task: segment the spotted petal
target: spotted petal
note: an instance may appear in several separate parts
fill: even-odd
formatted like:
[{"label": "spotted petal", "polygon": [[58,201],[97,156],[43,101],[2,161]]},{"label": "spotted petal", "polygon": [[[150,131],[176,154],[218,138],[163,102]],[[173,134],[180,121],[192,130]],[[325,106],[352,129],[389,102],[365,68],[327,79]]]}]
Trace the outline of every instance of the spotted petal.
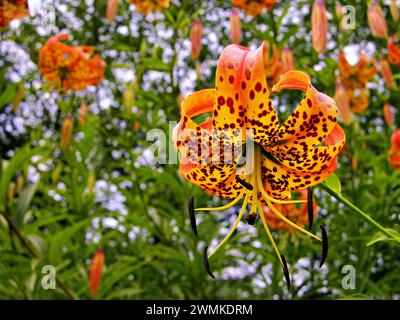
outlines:
[{"label": "spotted petal", "polygon": [[308,77],[305,73],[297,71],[288,71],[273,88],[273,91],[278,91],[282,89],[289,89],[306,90],[306,95],[289,118],[285,122],[278,132],[274,145],[269,146],[265,146],[266,151],[270,153],[280,161],[284,161],[299,162],[307,153],[311,151],[324,140],[333,129],[336,123],[338,112],[337,105],[333,99],[321,93],[312,86]]}]

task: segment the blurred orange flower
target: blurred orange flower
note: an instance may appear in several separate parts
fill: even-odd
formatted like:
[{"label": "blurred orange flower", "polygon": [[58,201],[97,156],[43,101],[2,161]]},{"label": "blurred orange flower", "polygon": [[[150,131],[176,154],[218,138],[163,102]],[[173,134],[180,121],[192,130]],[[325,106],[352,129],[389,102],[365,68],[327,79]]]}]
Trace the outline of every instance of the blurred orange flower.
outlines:
[{"label": "blurred orange flower", "polygon": [[92,263],[90,270],[90,293],[92,297],[94,297],[100,285],[104,264],[105,259],[104,252],[102,249],[98,249],[96,252],[94,257]]},{"label": "blurred orange flower", "polygon": [[145,14],[147,14],[154,11],[166,8],[168,8],[171,1],[172,0],[132,0],[132,3],[136,6],[136,10]]},{"label": "blurred orange flower", "polygon": [[268,10],[272,9],[276,2],[276,0],[232,0],[233,5],[241,9],[243,9],[250,15],[254,16],[258,15],[262,13],[264,9],[268,9]]},{"label": "blurred orange flower", "polygon": [[295,61],[291,51],[288,47],[284,47],[282,51],[281,60],[282,60],[283,72],[284,73],[295,69]]},{"label": "blurred orange flower", "polygon": [[230,23],[230,32],[231,42],[234,44],[240,44],[242,40],[242,26],[241,21],[238,10],[234,9],[233,8],[231,12]]},{"label": "blurred orange flower", "polygon": [[3,27],[8,27],[11,20],[18,19],[22,18],[29,15],[28,2],[27,0],[3,0],[1,1],[0,2],[0,28]]},{"label": "blurred orange flower", "polygon": [[82,90],[91,85],[96,85],[100,83],[103,78],[104,69],[106,64],[98,55],[94,54],[93,48],[88,46],[70,46],[60,41],[68,39],[68,34],[63,33],[49,38],[46,43],[39,52],[39,69],[44,78],[55,86],[62,90]]},{"label": "blurred orange flower", "polygon": [[397,35],[395,34],[391,36],[388,42],[388,61],[392,64],[398,66],[400,66],[400,46],[396,44],[397,39]]},{"label": "blurred orange flower", "polygon": [[202,29],[202,23],[197,19],[195,19],[192,24],[191,29],[190,35],[191,49],[191,54],[193,61],[198,60],[199,57],[201,52],[202,45],[201,44],[203,27]]},{"label": "blurred orange flower", "polygon": [[326,9],[323,0],[316,0],[313,5],[312,10],[312,18],[311,22],[312,26],[312,41],[313,47],[317,52],[321,53],[325,52],[326,48],[327,39],[328,31],[328,19]]},{"label": "blurred orange flower", "polygon": [[[308,222],[308,206],[307,202],[302,203],[278,204],[274,207],[284,216],[299,226],[304,227]],[[279,229],[294,232],[296,229],[286,223],[278,217],[276,215],[269,207],[263,207],[263,213],[268,225],[273,229],[277,230]],[[292,192],[292,200],[307,200],[307,190],[303,190]],[[313,209],[314,219],[316,218],[318,206],[313,198]]]},{"label": "blurred orange flower", "polygon": [[383,107],[383,111],[384,119],[387,125],[389,126],[393,126],[394,122],[394,109],[389,103],[385,103]]},{"label": "blurred orange flower", "polygon": [[374,1],[370,5],[367,12],[367,17],[369,26],[371,30],[373,36],[377,38],[382,38],[386,39],[388,37],[387,30],[387,26],[383,10],[378,2]]},{"label": "blurred orange flower", "polygon": [[400,129],[396,129],[391,138],[391,146],[389,150],[388,151],[388,158],[387,156],[388,161],[396,170],[400,170]]},{"label": "blurred orange flower", "polygon": [[272,86],[278,82],[283,72],[284,68],[282,61],[280,59],[281,54],[275,44],[271,46],[269,42],[265,40],[265,44],[263,48],[263,53],[264,70],[267,82],[268,88],[271,91]]},{"label": "blurred orange flower", "polygon": [[346,90],[349,101],[349,107],[351,112],[361,112],[368,108],[369,102],[366,85],[377,72],[374,61],[370,61],[365,54],[360,54],[358,63],[353,67],[347,60],[343,51],[339,52],[339,53],[339,71],[340,73],[339,80],[344,86]]},{"label": "blurred orange flower", "polygon": [[383,78],[386,84],[387,88],[392,88],[394,83],[393,82],[393,77],[391,69],[386,59],[381,59],[380,64],[380,70]]}]

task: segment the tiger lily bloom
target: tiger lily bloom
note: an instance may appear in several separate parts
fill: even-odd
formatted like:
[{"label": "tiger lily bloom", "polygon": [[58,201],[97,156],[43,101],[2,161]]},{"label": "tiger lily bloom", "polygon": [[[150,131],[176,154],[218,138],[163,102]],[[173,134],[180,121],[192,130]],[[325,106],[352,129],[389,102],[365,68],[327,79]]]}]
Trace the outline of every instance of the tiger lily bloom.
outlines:
[{"label": "tiger lily bloom", "polygon": [[397,35],[395,34],[389,38],[388,45],[388,61],[392,64],[398,66],[400,66],[400,46],[396,44],[397,39]]},{"label": "tiger lily bloom", "polygon": [[386,59],[381,59],[380,64],[380,70],[383,78],[386,84],[387,88],[392,88],[393,86],[394,85],[392,72],[390,67],[389,64]]},{"label": "tiger lily bloom", "polygon": [[11,21],[15,19],[20,19],[24,17],[29,15],[28,2],[27,0],[3,0],[1,1],[0,2],[0,28],[4,28],[9,26],[10,22]]},{"label": "tiger lily bloom", "polygon": [[312,10],[311,20],[312,38],[312,44],[314,49],[319,53],[325,52],[326,48],[328,32],[328,21],[327,12],[323,0],[316,0],[313,5]]},{"label": "tiger lily bloom", "polygon": [[291,51],[288,47],[284,47],[282,51],[281,59],[282,61],[283,73],[285,73],[287,72],[295,69],[295,63],[294,58]]},{"label": "tiger lily bloom", "polygon": [[398,21],[400,16],[399,9],[397,4],[397,0],[392,0],[389,6],[392,18],[396,22]]},{"label": "tiger lily bloom", "polygon": [[349,96],[350,108],[351,112],[356,113],[360,113],[364,111],[368,108],[369,102],[369,97],[368,93],[366,89],[357,89],[353,90],[347,90],[348,98]]},{"label": "tiger lily bloom", "polygon": [[244,9],[249,15],[254,16],[259,15],[265,10],[263,9],[271,10],[275,4],[277,0],[232,0],[233,5],[241,9]]},{"label": "tiger lily bloom", "polygon": [[92,262],[90,270],[89,283],[90,293],[92,297],[94,297],[100,285],[101,280],[103,271],[105,258],[103,249],[98,249],[95,254]]},{"label": "tiger lily bloom", "polygon": [[336,85],[335,94],[335,100],[338,106],[339,113],[343,121],[343,122],[346,126],[350,125],[351,121],[350,103],[348,95],[346,89],[341,81],[338,81]]},{"label": "tiger lily bloom", "polygon": [[112,23],[118,10],[119,4],[119,0],[109,0],[107,4],[106,13],[106,17],[109,23]]},{"label": "tiger lily bloom", "polygon": [[383,10],[382,9],[378,2],[374,1],[370,5],[367,12],[367,17],[369,26],[371,30],[373,36],[377,38],[382,38],[387,39],[388,35],[387,34],[387,26]]},{"label": "tiger lily bloom", "polygon": [[[291,191],[306,189],[327,179],[336,170],[337,156],[345,142],[345,134],[337,122],[338,111],[335,101],[313,87],[307,74],[293,70],[285,73],[272,89],[273,93],[288,89],[305,91],[305,96],[288,119],[281,126],[271,100],[265,74],[264,61],[265,43],[253,51],[237,45],[229,45],[223,51],[218,62],[215,81],[215,89],[206,89],[198,91],[186,97],[181,103],[181,118],[173,133],[173,141],[180,155],[180,173],[185,179],[212,194],[232,201],[226,205],[216,208],[201,208],[195,209],[205,211],[224,210],[243,200],[240,212],[236,221],[226,236],[217,247],[208,257],[212,256],[231,236],[250,205],[250,210],[246,221],[254,222],[260,212],[261,221],[284,270],[286,265],[272,236],[263,212],[265,205],[279,218],[294,228],[318,240],[319,238],[293,222],[282,214],[274,205],[305,202],[301,200],[289,200]],[[210,114],[208,119],[198,124],[193,121],[194,117]],[[242,147],[246,147],[246,162],[242,161]],[[191,200],[190,212],[194,211]]]},{"label": "tiger lily bloom", "polygon": [[192,60],[194,61],[198,60],[199,57],[201,52],[202,44],[201,46],[202,34],[202,30],[203,30],[201,22],[197,19],[195,19],[192,24],[191,29],[190,36],[191,48],[191,52]]},{"label": "tiger lily bloom", "polygon": [[388,103],[384,103],[383,110],[384,119],[387,125],[389,126],[393,126],[394,124],[394,108]]},{"label": "tiger lily bloom", "polygon": [[41,49],[39,53],[39,69],[44,78],[54,86],[61,90],[82,90],[91,85],[97,85],[102,81],[105,66],[105,62],[99,56],[94,54],[93,48],[88,46],[70,46],[61,41],[69,39],[67,34],[63,33],[49,38],[46,43]]},{"label": "tiger lily bloom", "polygon": [[162,9],[168,8],[170,4],[171,0],[132,0],[132,3],[136,6],[136,10],[141,13],[148,14],[151,12],[156,11]]},{"label": "tiger lily bloom", "polygon": [[230,34],[231,42],[234,44],[240,44],[242,40],[242,26],[241,21],[238,10],[234,9],[232,9],[230,19]]},{"label": "tiger lily bloom", "polygon": [[360,54],[358,63],[353,67],[347,60],[345,55],[342,50],[339,54],[339,62],[340,80],[342,81],[346,88],[356,89],[360,89],[365,87],[366,85],[376,73],[377,71],[373,61],[369,61],[367,55],[362,53]]},{"label": "tiger lily bloom", "polygon": [[[281,75],[284,71],[284,65],[280,58],[281,55],[276,45],[274,44],[271,46],[269,42],[265,40],[264,51],[264,59],[263,57],[264,65],[264,70],[268,85],[268,89],[271,89],[274,84],[277,83]],[[289,67],[291,66],[286,66]]]},{"label": "tiger lily bloom", "polygon": [[[304,227],[309,221],[308,212],[309,210],[308,203],[291,203],[289,204],[276,204],[275,206],[278,211],[287,218],[298,225]],[[292,233],[296,230],[278,217],[274,213],[269,207],[265,207],[263,213],[268,224],[272,229],[277,230],[287,230]],[[293,192],[293,198],[297,200],[308,200],[308,194],[307,190],[302,190],[297,192]],[[317,214],[318,207],[314,199],[312,202],[313,210],[312,209],[314,219]]]}]

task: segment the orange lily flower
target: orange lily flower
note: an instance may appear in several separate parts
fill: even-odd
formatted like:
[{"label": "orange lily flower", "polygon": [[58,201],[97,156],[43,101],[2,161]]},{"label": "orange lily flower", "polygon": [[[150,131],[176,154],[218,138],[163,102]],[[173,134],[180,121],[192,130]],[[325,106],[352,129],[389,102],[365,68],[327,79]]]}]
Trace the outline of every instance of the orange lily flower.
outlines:
[{"label": "orange lily flower", "polygon": [[360,113],[364,111],[368,108],[369,102],[369,97],[366,89],[356,89],[354,90],[348,90],[347,93],[349,98],[350,106],[350,110],[355,113]]},{"label": "orange lily flower", "polygon": [[393,85],[394,85],[392,72],[390,67],[389,64],[386,59],[381,59],[380,64],[380,70],[383,78],[384,78],[386,85],[389,89],[393,87]]},{"label": "orange lily flower", "polygon": [[238,10],[234,9],[233,8],[231,12],[230,23],[230,32],[231,42],[234,44],[240,44],[242,40],[242,26],[241,21]]},{"label": "orange lily flower", "polygon": [[[345,134],[337,122],[338,111],[335,101],[313,87],[307,74],[299,71],[288,71],[272,89],[273,93],[288,89],[305,91],[305,96],[291,116],[281,126],[269,95],[264,65],[264,44],[253,51],[237,45],[229,45],[223,50],[217,66],[215,89],[207,89],[195,92],[184,99],[181,106],[181,120],[174,130],[173,139],[176,147],[181,157],[180,172],[185,179],[212,194],[227,199],[234,199],[229,204],[216,208],[201,208],[195,210],[224,210],[243,200],[239,216],[227,235],[217,247],[210,257],[223,245],[232,234],[250,205],[249,216],[254,217],[260,212],[261,221],[285,271],[285,263],[268,228],[268,223],[263,214],[263,207],[267,206],[275,215],[294,228],[318,240],[319,238],[292,222],[276,209],[275,204],[295,203],[304,201],[288,200],[291,191],[301,190],[320,183],[330,176],[336,170],[337,156],[345,142]],[[206,114],[211,114],[210,118],[198,125],[191,118]],[[253,145],[254,149],[246,153],[246,164],[241,163],[243,146]]]},{"label": "orange lily flower", "polygon": [[276,0],[232,0],[232,4],[241,9],[243,9],[250,15],[255,16],[261,14],[264,10],[265,9],[269,10],[272,9],[276,2]]},{"label": "orange lily flower", "polygon": [[105,258],[103,249],[98,249],[95,254],[94,258],[93,258],[90,270],[90,278],[89,276],[90,284],[89,282],[90,292],[91,296],[94,297],[100,285],[101,280],[103,271]]},{"label": "orange lily flower", "polygon": [[312,10],[312,22],[311,20],[312,28],[312,40],[313,48],[319,53],[323,53],[326,49],[328,30],[328,21],[327,12],[323,0],[316,0],[313,5]]},{"label": "orange lily flower", "polygon": [[388,61],[392,64],[398,66],[400,66],[400,46],[396,45],[397,37],[396,33],[389,38],[388,45]]},{"label": "orange lily flower", "polygon": [[367,12],[368,23],[371,30],[373,36],[377,38],[382,38],[386,39],[388,37],[387,30],[387,26],[383,10],[382,9],[378,2],[374,1],[370,5]]},{"label": "orange lily flower", "polygon": [[[377,71],[373,61],[369,61],[367,55],[361,53],[359,57],[359,62],[353,67],[347,60],[345,55],[342,50],[339,54],[339,64],[340,78],[346,88],[354,88],[352,89],[364,88],[366,85],[376,73]],[[369,68],[369,63],[371,65]]]},{"label": "orange lily flower", "polygon": [[[277,210],[281,212],[281,214],[298,225],[304,227],[308,222],[308,203],[292,204],[278,204],[275,206]],[[265,206],[263,213],[268,224],[271,228],[276,230],[280,229],[283,230],[287,230],[291,232],[295,232],[295,229],[277,217],[271,209]],[[301,190],[293,193],[296,200],[307,200],[308,196],[307,190]],[[316,216],[318,207],[315,201],[313,201],[313,209],[314,219]]]},{"label": "orange lily flower", "polygon": [[192,24],[190,35],[191,49],[191,53],[193,61],[198,60],[198,59],[200,55],[202,46],[201,44],[202,36],[202,30],[203,30],[201,22],[197,19],[195,19]]},{"label": "orange lily flower", "polygon": [[384,119],[387,125],[389,126],[393,126],[394,124],[394,109],[390,104],[386,103],[385,103],[383,107],[383,111]]},{"label": "orange lily flower", "polygon": [[96,85],[100,83],[103,78],[105,63],[99,56],[94,54],[93,48],[88,46],[70,46],[60,41],[68,39],[68,34],[63,33],[49,38],[46,43],[39,52],[39,69],[44,78],[55,86],[62,90],[82,90],[91,85]]},{"label": "orange lily flower", "polygon": [[338,81],[336,85],[335,94],[335,100],[337,103],[339,111],[339,113],[342,118],[343,122],[346,126],[350,125],[351,121],[350,103],[348,95],[346,89],[341,81]]},{"label": "orange lily flower", "polygon": [[29,15],[28,2],[27,0],[3,0],[1,1],[0,2],[0,28],[4,28],[9,26],[10,21],[15,19],[19,19]]},{"label": "orange lily flower", "polygon": [[295,69],[295,63],[294,58],[291,51],[288,47],[284,47],[282,51],[281,59],[282,61],[283,73],[285,73],[287,72]]},{"label": "orange lily flower", "polygon": [[132,2],[136,7],[137,11],[145,14],[162,9],[168,8],[171,1],[172,0],[132,0]]},{"label": "orange lily flower", "polygon": [[[268,85],[268,89],[271,89],[274,84],[277,83],[280,77],[284,70],[284,65],[280,59],[281,53],[274,43],[271,47],[268,41],[265,41],[263,58],[264,60],[264,70]],[[272,50],[272,55],[271,53]]]}]

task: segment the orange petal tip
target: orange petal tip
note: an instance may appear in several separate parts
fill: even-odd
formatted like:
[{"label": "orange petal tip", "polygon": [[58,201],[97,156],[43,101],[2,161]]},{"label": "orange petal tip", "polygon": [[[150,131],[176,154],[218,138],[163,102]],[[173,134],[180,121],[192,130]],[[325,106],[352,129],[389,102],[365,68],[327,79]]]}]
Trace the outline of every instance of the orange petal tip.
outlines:
[{"label": "orange petal tip", "polygon": [[309,76],[305,73],[300,71],[294,70],[290,71],[289,71],[283,75],[282,76],[280,80],[273,86],[272,91],[275,92],[279,92],[280,90],[287,89],[303,90],[304,91],[308,89],[311,84]]}]

